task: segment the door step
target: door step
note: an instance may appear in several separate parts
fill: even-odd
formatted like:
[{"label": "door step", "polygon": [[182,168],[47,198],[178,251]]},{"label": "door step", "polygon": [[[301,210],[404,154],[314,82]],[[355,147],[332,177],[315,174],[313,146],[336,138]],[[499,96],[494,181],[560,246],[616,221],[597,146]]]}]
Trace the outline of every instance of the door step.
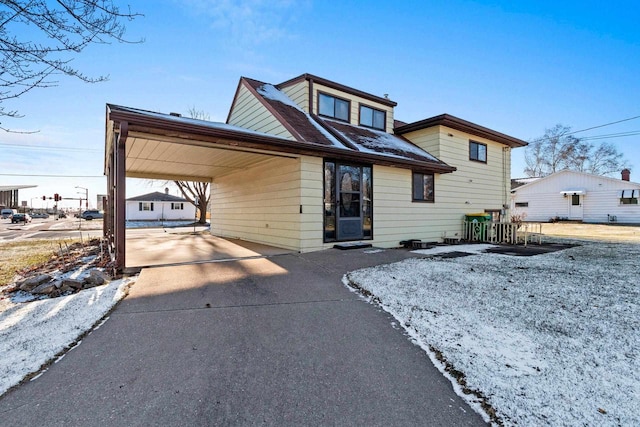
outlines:
[{"label": "door step", "polygon": [[349,243],[344,243],[334,244],[333,248],[341,250],[348,250],[355,249],[368,248],[372,247],[372,244],[368,243],[358,242],[347,242]]}]

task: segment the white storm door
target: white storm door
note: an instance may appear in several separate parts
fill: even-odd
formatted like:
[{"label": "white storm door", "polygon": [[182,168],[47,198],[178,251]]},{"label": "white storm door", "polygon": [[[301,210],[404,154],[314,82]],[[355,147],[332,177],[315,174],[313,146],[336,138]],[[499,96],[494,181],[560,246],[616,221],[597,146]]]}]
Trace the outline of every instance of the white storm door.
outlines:
[{"label": "white storm door", "polygon": [[574,194],[570,196],[569,201],[570,205],[569,206],[569,220],[583,220],[583,200],[584,196],[580,194]]}]

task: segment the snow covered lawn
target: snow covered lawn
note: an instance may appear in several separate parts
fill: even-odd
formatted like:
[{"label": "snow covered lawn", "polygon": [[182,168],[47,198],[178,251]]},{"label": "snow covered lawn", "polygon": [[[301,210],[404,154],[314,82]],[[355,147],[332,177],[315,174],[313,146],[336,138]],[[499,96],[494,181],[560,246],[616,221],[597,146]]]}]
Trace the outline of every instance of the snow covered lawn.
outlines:
[{"label": "snow covered lawn", "polygon": [[[528,257],[481,253],[459,258],[445,258],[437,254],[425,259],[412,259],[397,263],[359,270],[345,275],[345,282],[372,294],[369,299],[378,303],[396,318],[414,340],[429,352],[436,365],[443,369],[438,353],[446,360],[451,378],[463,375],[463,387],[481,395],[505,425],[540,425],[639,426],[640,420],[640,244],[580,242],[580,246],[558,252]],[[465,395],[476,409],[481,399],[473,395]],[[464,246],[451,246],[449,250],[464,251]],[[419,252],[429,255],[429,250]]]},{"label": "snow covered lawn", "polygon": [[11,387],[17,384],[26,376],[37,371],[44,365],[64,350],[70,347],[108,313],[117,302],[124,297],[126,288],[133,281],[133,278],[115,280],[105,285],[83,290],[77,293],[57,298],[50,298],[27,302],[12,301],[7,299],[0,301],[0,396]]}]

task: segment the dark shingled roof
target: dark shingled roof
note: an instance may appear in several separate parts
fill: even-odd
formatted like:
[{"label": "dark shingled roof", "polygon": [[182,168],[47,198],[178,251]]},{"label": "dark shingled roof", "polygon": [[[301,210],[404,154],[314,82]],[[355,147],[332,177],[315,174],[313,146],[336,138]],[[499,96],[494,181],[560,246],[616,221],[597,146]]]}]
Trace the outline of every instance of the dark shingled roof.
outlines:
[{"label": "dark shingled roof", "polygon": [[[274,111],[290,126],[286,126],[296,139],[302,142],[311,142],[324,145],[333,146],[336,145],[317,128],[310,123],[308,115],[302,110],[293,106],[264,95],[264,89],[272,89],[278,91],[273,85],[247,78],[243,78],[269,106]],[[284,93],[280,92],[285,97]]]},{"label": "dark shingled roof", "polygon": [[302,143],[311,143],[331,146],[355,152],[383,155],[383,156],[422,162],[441,168],[450,168],[450,167],[419,147],[413,144],[405,138],[382,131],[349,124],[306,113],[281,91],[276,87],[270,84],[247,78],[243,78],[253,92],[296,138]]},{"label": "dark shingled roof", "polygon": [[169,202],[189,202],[185,199],[180,197],[170,195],[165,193],[158,192],[150,193],[126,199],[128,201],[136,201],[159,202],[164,201]]},{"label": "dark shingled roof", "polygon": [[318,118],[323,122],[332,130],[332,133],[337,133],[340,138],[345,139],[359,151],[388,155],[444,165],[445,164],[424,150],[404,138],[378,130],[356,126],[343,122],[322,118]]}]

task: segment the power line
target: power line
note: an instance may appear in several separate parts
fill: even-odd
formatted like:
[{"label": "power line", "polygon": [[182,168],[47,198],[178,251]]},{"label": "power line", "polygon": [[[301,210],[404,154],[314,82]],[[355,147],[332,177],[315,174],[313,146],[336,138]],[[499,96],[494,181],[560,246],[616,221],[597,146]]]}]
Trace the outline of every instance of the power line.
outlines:
[{"label": "power line", "polygon": [[590,130],[608,126],[615,124],[616,124],[640,118],[640,114],[639,116],[636,116],[612,122],[601,125],[596,126],[568,133],[565,135],[570,135]]},{"label": "power line", "polygon": [[0,146],[7,147],[12,147],[24,149],[48,150],[51,151],[77,151],[82,152],[91,151],[95,152],[102,151],[101,149],[79,148],[75,147],[67,147],[47,146],[25,145],[18,144],[4,143],[0,143]]},{"label": "power line", "polygon": [[4,176],[27,177],[43,177],[66,178],[105,178],[105,176],[103,175],[60,175],[38,174],[20,174],[4,173],[0,173],[0,176]]},{"label": "power line", "polygon": [[578,138],[582,141],[594,140],[601,139],[618,138],[632,136],[640,135],[640,131],[628,131],[630,132],[625,132],[610,134],[608,134],[589,136]]}]

